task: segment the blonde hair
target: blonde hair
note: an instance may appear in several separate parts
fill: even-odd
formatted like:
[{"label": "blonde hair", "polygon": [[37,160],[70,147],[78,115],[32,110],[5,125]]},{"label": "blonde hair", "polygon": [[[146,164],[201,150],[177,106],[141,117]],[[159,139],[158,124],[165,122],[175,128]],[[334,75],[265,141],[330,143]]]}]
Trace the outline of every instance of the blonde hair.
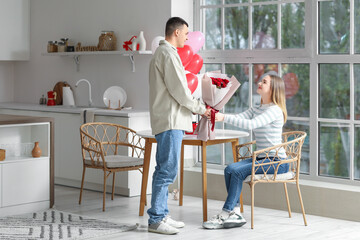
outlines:
[{"label": "blonde hair", "polygon": [[284,120],[284,124],[287,120],[287,111],[286,107],[285,88],[285,84],[283,80],[283,79],[276,75],[269,75],[271,79],[271,99],[273,103],[279,106],[283,113]]}]

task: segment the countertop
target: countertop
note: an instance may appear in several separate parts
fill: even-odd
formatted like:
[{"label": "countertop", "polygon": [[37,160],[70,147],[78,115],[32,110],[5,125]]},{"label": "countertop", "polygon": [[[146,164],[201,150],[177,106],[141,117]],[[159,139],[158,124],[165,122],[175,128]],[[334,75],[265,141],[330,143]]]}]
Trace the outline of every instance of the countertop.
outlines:
[{"label": "countertop", "polygon": [[149,116],[149,110],[130,109],[114,110],[107,109],[104,107],[90,107],[92,108],[84,107],[75,107],[58,105],[56,106],[49,106],[36,104],[20,103],[8,102],[4,102],[0,104],[0,109],[8,109],[21,110],[38,111],[49,112],[66,113],[81,114],[85,110],[91,110],[95,111],[95,115],[111,116],[132,117],[136,117]]},{"label": "countertop", "polygon": [[53,118],[47,117],[36,117],[26,116],[14,115],[0,114],[0,125],[18,124],[27,123],[49,122],[53,122]]}]

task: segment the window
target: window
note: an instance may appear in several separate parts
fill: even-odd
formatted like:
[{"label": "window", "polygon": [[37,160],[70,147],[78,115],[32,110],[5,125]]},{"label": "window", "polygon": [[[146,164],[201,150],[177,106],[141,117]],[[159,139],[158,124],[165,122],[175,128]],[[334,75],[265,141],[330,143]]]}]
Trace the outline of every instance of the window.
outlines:
[{"label": "window", "polygon": [[220,0],[216,1],[204,1],[199,7],[202,21],[201,23],[202,29],[205,33],[205,50],[220,49],[273,49],[280,48],[284,49],[295,48],[304,48],[305,44],[305,1],[259,1],[245,1],[225,0],[224,4]]},{"label": "window", "polygon": [[[200,53],[204,60],[203,71],[220,70],[225,73],[236,76],[241,83],[240,87],[222,111],[229,113],[239,113],[259,104],[260,100],[256,92],[256,85],[261,75],[270,70],[278,72],[285,82],[288,119],[283,131],[299,130],[306,131],[308,135],[303,146],[302,154],[301,171],[304,178],[335,182],[344,182],[359,185],[360,173],[360,0],[194,0],[195,8],[194,29],[202,31],[205,35],[205,45]],[[209,166],[223,167],[233,161],[231,147],[226,145],[207,147]],[[236,127],[218,122],[215,128],[236,129]],[[249,139],[240,139],[243,143],[253,139],[251,133]]]},{"label": "window", "polygon": [[330,53],[335,54],[349,53],[350,43],[350,20],[349,22],[350,14],[350,1],[346,0],[338,0],[334,1],[327,1],[319,2],[319,52],[322,54]]}]

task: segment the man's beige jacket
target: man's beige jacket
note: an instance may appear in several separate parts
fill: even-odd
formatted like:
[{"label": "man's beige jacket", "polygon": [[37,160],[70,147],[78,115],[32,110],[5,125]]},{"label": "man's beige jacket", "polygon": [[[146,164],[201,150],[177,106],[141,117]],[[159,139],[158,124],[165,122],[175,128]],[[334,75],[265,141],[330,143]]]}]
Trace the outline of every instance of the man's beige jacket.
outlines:
[{"label": "man's beige jacket", "polygon": [[187,81],[183,65],[175,47],[165,40],[161,40],[157,49],[150,63],[149,76],[149,87],[150,91],[149,95],[150,113],[152,132],[155,135],[168,130],[177,130],[192,131],[192,113],[203,114],[205,113],[205,105],[193,97],[187,85]]}]

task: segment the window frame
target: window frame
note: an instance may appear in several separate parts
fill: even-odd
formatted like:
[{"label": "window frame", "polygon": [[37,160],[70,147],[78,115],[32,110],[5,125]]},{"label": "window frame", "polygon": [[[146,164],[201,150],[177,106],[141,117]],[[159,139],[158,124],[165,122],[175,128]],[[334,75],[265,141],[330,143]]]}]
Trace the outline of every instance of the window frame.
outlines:
[{"label": "window frame", "polygon": [[[202,15],[201,12],[203,8],[217,8],[221,7],[221,17],[222,49],[214,50],[201,50],[200,54],[203,58],[205,64],[221,64],[221,70],[225,73],[225,64],[249,64],[249,81],[253,81],[252,68],[252,64],[278,64],[279,68],[279,74],[281,74],[281,64],[299,64],[304,63],[310,65],[310,96],[309,117],[295,117],[289,116],[287,120],[294,120],[307,121],[309,124],[309,130],[311,133],[309,139],[310,146],[309,173],[301,176],[302,179],[360,186],[360,179],[354,180],[354,144],[355,126],[360,124],[360,120],[354,120],[355,108],[354,83],[354,64],[360,64],[360,54],[355,54],[354,37],[355,30],[354,21],[354,0],[350,0],[350,52],[347,54],[319,54],[319,20],[319,2],[335,0],[278,0],[254,3],[250,0],[246,3],[236,4],[226,4],[226,7],[249,6],[249,30],[248,49],[224,49],[224,0],[222,0],[223,5],[218,5],[200,6],[200,0],[194,0],[194,30],[203,31],[201,20]],[[257,5],[278,4],[278,18],[281,21],[281,17],[280,4],[287,3],[297,3],[300,2],[305,2],[305,49],[281,49],[281,22],[278,25],[278,45],[276,49],[252,49],[252,6]],[[326,63],[333,64],[342,63],[349,64],[350,72],[350,119],[328,119],[319,117],[319,64]],[[320,123],[339,123],[349,125],[350,137],[350,170],[349,179],[345,179],[319,175],[319,165]],[[225,167],[224,151],[225,147],[223,147],[221,165],[207,164],[209,168],[221,169]],[[252,90],[250,86],[249,93],[249,107],[252,107]],[[195,151],[199,160],[200,151]],[[201,166],[201,162],[197,161],[197,166]]]}]

